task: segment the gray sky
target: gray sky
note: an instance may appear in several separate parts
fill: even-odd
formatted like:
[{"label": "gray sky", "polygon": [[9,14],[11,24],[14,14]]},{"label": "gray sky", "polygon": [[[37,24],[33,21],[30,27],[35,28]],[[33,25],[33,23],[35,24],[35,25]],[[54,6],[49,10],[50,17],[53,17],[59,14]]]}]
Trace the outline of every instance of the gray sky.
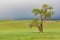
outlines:
[{"label": "gray sky", "polygon": [[51,18],[55,18],[59,19],[60,17],[60,3],[59,5],[60,1],[60,0],[0,0],[0,19],[17,19],[21,18],[19,19],[23,18],[21,19],[28,18],[33,18],[34,16],[32,13],[32,9],[35,8],[39,8],[43,5],[41,4],[48,4],[53,5],[55,11],[55,15]]}]

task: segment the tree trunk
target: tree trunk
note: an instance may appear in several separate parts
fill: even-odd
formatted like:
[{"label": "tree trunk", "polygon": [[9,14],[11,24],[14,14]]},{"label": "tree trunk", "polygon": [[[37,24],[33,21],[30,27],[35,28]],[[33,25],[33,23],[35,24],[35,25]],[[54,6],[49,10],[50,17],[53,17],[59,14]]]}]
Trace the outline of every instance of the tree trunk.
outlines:
[{"label": "tree trunk", "polygon": [[41,20],[40,28],[40,32],[43,32],[43,20]]},{"label": "tree trunk", "polygon": [[41,15],[41,21],[39,26],[38,27],[39,32],[43,33],[43,20]]}]

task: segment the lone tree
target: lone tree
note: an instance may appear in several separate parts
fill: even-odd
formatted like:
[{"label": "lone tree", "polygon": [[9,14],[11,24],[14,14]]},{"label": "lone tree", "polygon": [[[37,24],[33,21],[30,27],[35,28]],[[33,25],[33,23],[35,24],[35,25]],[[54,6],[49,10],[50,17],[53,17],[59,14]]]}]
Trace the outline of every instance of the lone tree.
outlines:
[{"label": "lone tree", "polygon": [[[42,7],[43,8],[38,9],[40,8],[34,8],[32,11],[33,13],[36,17],[29,26],[32,27],[36,26],[38,28],[39,32],[41,32],[42,34],[43,30],[43,21],[47,19],[51,18],[51,16],[52,16],[54,12],[53,11],[53,7],[52,6],[47,4],[43,4]],[[41,15],[40,16],[38,19],[37,15]]]}]

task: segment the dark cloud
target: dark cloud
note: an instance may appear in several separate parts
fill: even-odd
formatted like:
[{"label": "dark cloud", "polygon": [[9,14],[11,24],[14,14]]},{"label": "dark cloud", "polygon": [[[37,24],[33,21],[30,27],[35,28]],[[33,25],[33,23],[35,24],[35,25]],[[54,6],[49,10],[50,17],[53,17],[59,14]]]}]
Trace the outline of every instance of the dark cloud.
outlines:
[{"label": "dark cloud", "polygon": [[38,8],[36,7],[40,8],[42,4],[46,3],[49,4],[53,5],[55,11],[55,15],[51,18],[55,19],[59,18],[60,20],[60,10],[59,12],[60,8],[60,3],[59,5],[60,1],[58,0],[44,0],[46,1],[42,0],[37,1],[39,0],[36,1],[36,0],[31,1],[33,0],[28,1],[30,0],[23,1],[25,0],[20,1],[22,0],[18,1],[19,0],[11,1],[7,1],[7,0],[4,2],[5,1],[1,1],[0,8],[0,19],[27,19],[31,18],[29,19],[34,18],[34,14],[33,16],[32,11],[33,8]]}]

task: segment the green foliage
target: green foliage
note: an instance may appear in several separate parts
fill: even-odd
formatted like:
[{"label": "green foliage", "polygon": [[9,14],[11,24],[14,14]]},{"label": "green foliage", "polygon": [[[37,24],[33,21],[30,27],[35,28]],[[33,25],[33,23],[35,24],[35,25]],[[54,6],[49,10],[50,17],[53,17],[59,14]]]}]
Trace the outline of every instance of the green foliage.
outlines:
[{"label": "green foliage", "polygon": [[39,23],[39,19],[34,19],[33,22],[33,24],[37,25]]},{"label": "green foliage", "polygon": [[33,12],[35,16],[39,14],[37,13],[40,13],[40,10],[37,8],[33,9],[32,12]]},{"label": "green foliage", "polygon": [[47,18],[51,18],[52,14],[53,16],[53,11],[49,11],[45,13],[44,16],[45,20]]},{"label": "green foliage", "polygon": [[56,22],[60,22],[60,20],[56,20]]},{"label": "green foliage", "polygon": [[41,19],[51,18],[51,17],[53,14],[54,13],[53,8],[52,6],[47,4],[43,4],[42,8],[38,9],[40,8],[36,8],[32,10],[32,11],[36,17],[39,13],[41,17],[42,15]]},{"label": "green foliage", "polygon": [[39,19],[35,19],[29,24],[30,28],[31,28],[35,26],[37,27],[38,23],[39,23]]},{"label": "green foliage", "polygon": [[45,4],[44,3],[42,7],[44,8],[48,8],[49,5]]},{"label": "green foliage", "polygon": [[48,9],[50,10],[54,8],[50,5]]}]

